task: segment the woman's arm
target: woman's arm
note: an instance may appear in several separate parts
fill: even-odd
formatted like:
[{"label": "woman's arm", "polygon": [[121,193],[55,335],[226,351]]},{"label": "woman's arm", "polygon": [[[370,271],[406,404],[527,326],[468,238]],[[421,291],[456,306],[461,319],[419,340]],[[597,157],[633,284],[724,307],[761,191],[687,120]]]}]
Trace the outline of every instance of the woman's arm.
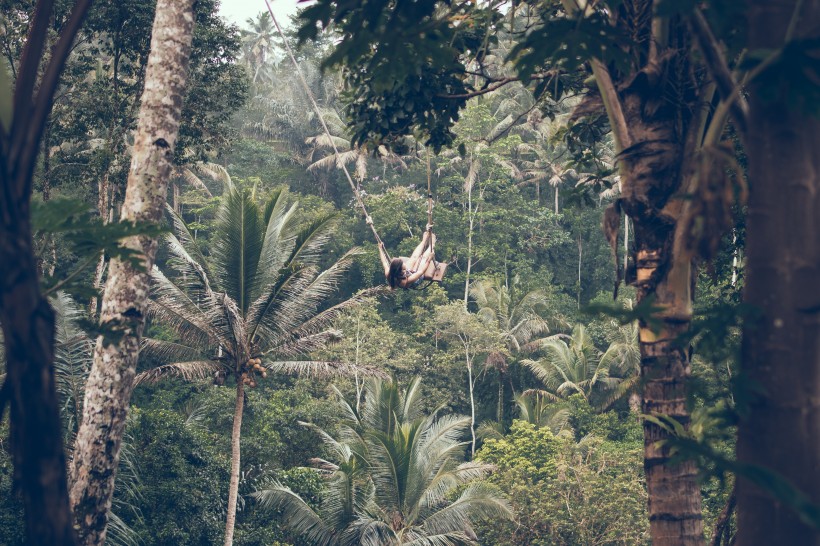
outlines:
[{"label": "woman's arm", "polygon": [[414,283],[423,276],[433,258],[433,250],[428,248],[421,257],[421,258],[417,265],[416,271],[404,279],[405,284],[403,286],[409,285]]}]

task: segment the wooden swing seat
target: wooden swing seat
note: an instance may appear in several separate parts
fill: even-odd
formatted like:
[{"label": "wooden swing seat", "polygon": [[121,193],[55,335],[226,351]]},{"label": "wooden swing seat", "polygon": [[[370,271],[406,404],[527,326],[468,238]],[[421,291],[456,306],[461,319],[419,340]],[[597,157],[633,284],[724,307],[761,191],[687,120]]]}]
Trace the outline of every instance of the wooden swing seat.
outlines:
[{"label": "wooden swing seat", "polygon": [[426,280],[433,282],[441,282],[445,274],[448,264],[443,262],[438,262],[434,260],[429,263],[427,268],[424,273],[423,278]]}]

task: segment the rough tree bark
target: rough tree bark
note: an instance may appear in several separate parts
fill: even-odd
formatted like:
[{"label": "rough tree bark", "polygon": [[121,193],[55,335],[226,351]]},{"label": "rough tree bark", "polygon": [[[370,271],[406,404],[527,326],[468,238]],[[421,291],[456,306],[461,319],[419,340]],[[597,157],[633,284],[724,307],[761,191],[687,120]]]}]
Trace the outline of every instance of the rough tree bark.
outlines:
[{"label": "rough tree bark", "polygon": [[[796,486],[817,506],[820,502],[820,283],[820,120],[807,112],[806,107],[817,108],[787,95],[790,81],[773,82],[765,71],[753,86],[747,147],[750,187],[747,236],[745,301],[759,311],[759,316],[743,329],[742,374],[755,391],[739,425],[737,452],[739,461],[772,469]],[[738,542],[739,546],[785,544],[820,545],[820,531],[805,524],[785,503],[739,476],[737,482]],[[749,38],[751,50],[776,49],[783,46],[791,21],[797,21],[791,38],[819,39],[820,0],[756,0],[749,2]],[[773,85],[782,96],[772,96]]]},{"label": "rough tree bark", "polygon": [[0,391],[0,416],[7,402],[10,409],[11,446],[15,482],[21,493],[25,510],[26,537],[28,544],[70,545],[75,543],[69,507],[62,433],[53,367],[54,353],[54,314],[41,290],[31,230],[30,205],[34,167],[41,144],[45,125],[65,62],[90,5],[90,0],[78,0],[61,28],[49,60],[37,82],[54,5],[53,0],[39,0],[35,6],[22,56],[19,63],[11,102],[11,83],[7,73],[0,77],[4,105],[13,102],[13,110],[0,112],[0,316],[5,344],[7,377]]},{"label": "rough tree bark", "polygon": [[[668,119],[648,120],[636,117],[644,107],[644,97],[634,96],[625,101],[633,145],[622,154],[627,178],[621,203],[633,222],[636,253],[636,285],[639,304],[651,297],[660,310],[656,316],[661,322],[660,331],[655,331],[644,322],[640,328],[642,413],[668,416],[688,427],[690,418],[686,403],[686,384],[690,371],[689,352],[677,343],[677,339],[688,330],[691,319],[690,264],[671,254],[678,218],[669,200],[681,189],[683,159],[682,138],[675,134],[675,123]],[[650,530],[653,546],[703,545],[704,541],[700,490],[694,461],[686,461],[672,464],[669,446],[659,446],[658,442],[668,438],[668,432],[646,419],[644,423],[644,461],[649,503]]]},{"label": "rough tree bark", "polygon": [[[635,277],[629,280],[636,286],[638,304],[651,300],[660,310],[655,314],[661,326],[656,330],[642,320],[640,326],[642,413],[666,416],[688,428],[690,417],[686,404],[686,385],[690,370],[689,351],[677,344],[677,339],[688,330],[692,313],[692,277],[691,256],[684,255],[675,243],[680,236],[684,201],[677,195],[687,191],[697,147],[701,140],[700,127],[696,120],[698,99],[687,53],[691,45],[685,25],[677,17],[661,23],[667,28],[662,38],[653,34],[652,2],[647,0],[626,1],[619,13],[620,21],[636,39],[633,54],[639,56],[642,68],[614,85],[604,65],[593,61],[593,68],[619,149],[622,195],[604,217],[607,235],[614,250],[618,244],[619,209],[625,211],[633,223]],[[701,546],[704,542],[700,489],[694,461],[673,463],[669,445],[658,444],[669,437],[667,430],[648,420],[644,420],[644,467],[647,483],[651,540],[654,546]]]},{"label": "rough tree bark", "polygon": [[[100,323],[108,333],[98,338],[86,390],[83,421],[77,436],[71,473],[72,483],[70,498],[82,544],[97,545],[104,543],[126,416],[132,390],[149,290],[149,272],[154,262],[158,240],[146,237],[136,237],[126,241],[127,245],[143,254],[143,270],[138,269],[126,261],[112,258],[101,308]],[[150,53],[122,215],[124,221],[157,223],[162,219],[181,111],[194,23],[193,0],[159,0],[156,8]]]}]

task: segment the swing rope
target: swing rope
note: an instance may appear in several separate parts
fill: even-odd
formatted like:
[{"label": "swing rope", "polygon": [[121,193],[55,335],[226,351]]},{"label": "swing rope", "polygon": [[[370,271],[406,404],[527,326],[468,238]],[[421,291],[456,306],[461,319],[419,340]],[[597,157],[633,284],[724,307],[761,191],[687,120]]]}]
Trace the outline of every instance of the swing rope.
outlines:
[{"label": "swing rope", "polygon": [[[344,162],[339,161],[340,155],[332,136],[319,108],[317,103],[297,62],[294,54],[283,31],[278,23],[270,5],[269,0],[265,0],[268,11],[277,30],[283,42],[291,61],[304,89],[323,128],[325,134],[333,149],[335,156],[337,165],[340,165],[352,190],[357,201],[363,212],[367,224],[370,228],[378,244],[385,253],[390,259],[390,256],[377,231],[361,197],[360,193],[350,174]],[[428,198],[430,199],[428,217],[432,222],[432,196],[430,193],[429,170],[429,151],[428,154]]]},{"label": "swing rope", "polygon": [[[431,190],[431,175],[430,158],[429,147],[426,151],[426,159],[427,181],[428,212],[428,229],[432,234],[433,218],[432,214],[433,208],[433,196]],[[430,243],[430,247],[434,252],[434,248],[433,241],[431,236]]]}]

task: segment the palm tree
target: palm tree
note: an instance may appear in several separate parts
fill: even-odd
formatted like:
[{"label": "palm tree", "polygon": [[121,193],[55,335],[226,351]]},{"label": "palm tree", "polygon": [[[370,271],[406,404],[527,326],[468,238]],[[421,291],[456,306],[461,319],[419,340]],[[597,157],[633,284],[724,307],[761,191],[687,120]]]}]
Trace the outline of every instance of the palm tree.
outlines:
[{"label": "palm tree", "polygon": [[275,46],[275,39],[276,31],[271,18],[267,12],[260,12],[255,19],[250,17],[246,20],[249,30],[241,30],[241,35],[243,58],[249,69],[252,83],[256,84],[265,79],[266,72],[264,69]]},{"label": "palm tree", "polygon": [[328,298],[334,294],[339,280],[358,251],[352,250],[324,271],[319,266],[322,250],[337,225],[333,216],[321,216],[301,227],[295,215],[297,204],[289,204],[286,190],[274,193],[262,210],[256,202],[254,192],[241,190],[228,181],[217,218],[210,261],[202,254],[182,219],[171,211],[175,235],[168,235],[167,242],[172,258],[170,262],[180,275],[172,280],[155,267],[153,273],[152,299],[149,309],[151,317],[173,329],[179,338],[176,343],[146,338],[142,349],[165,364],[137,375],[137,382],[154,380],[171,375],[191,380],[212,377],[220,385],[232,376],[236,382],[236,398],[231,442],[232,457],[225,544],[232,544],[240,469],[240,439],[245,386],[253,387],[270,372],[321,374],[344,373],[347,367],[333,362],[296,360],[338,338],[339,333],[330,326],[341,312],[361,302],[373,291],[361,293],[337,305],[321,310]]},{"label": "palm tree", "polygon": [[503,417],[504,397],[503,381],[511,363],[509,359],[515,361],[527,344],[540,335],[550,331],[550,323],[540,315],[546,311],[548,304],[548,297],[545,291],[537,290],[521,293],[517,290],[518,279],[514,278],[511,285],[497,281],[482,280],[473,282],[470,287],[470,295],[479,307],[477,314],[486,322],[494,324],[506,351],[495,351],[489,355],[485,363],[485,370],[491,367],[499,372],[497,421],[501,422]]},{"label": "palm tree", "polygon": [[552,336],[541,341],[538,345],[538,350],[545,355],[539,360],[526,359],[521,362],[543,383],[549,393],[560,398],[565,398],[573,394],[581,394],[587,401],[594,394],[604,391],[610,391],[620,383],[621,379],[611,375],[611,366],[615,363],[614,352],[606,359],[602,358],[602,353],[596,348],[583,325],[577,325],[573,330],[568,343],[563,339],[568,336],[562,335]]},{"label": "palm tree", "polygon": [[556,404],[556,397],[545,391],[530,390],[519,395],[515,399],[519,414],[519,419],[540,427],[548,427],[555,435],[564,434],[571,431],[569,424],[570,410],[564,405]]},{"label": "palm tree", "polygon": [[573,184],[578,181],[578,175],[574,169],[562,167],[554,158],[555,152],[547,149],[545,144],[539,143],[535,144],[523,143],[518,146],[518,152],[530,155],[531,159],[521,161],[522,172],[524,180],[519,186],[534,184],[536,192],[536,199],[540,204],[540,193],[541,183],[545,182],[554,188],[554,213],[559,214],[559,187],[568,183]]},{"label": "palm tree", "polygon": [[288,526],[303,540],[300,544],[352,546],[447,545],[478,544],[470,523],[477,517],[511,518],[511,508],[494,487],[482,480],[492,469],[490,465],[474,462],[462,463],[465,443],[459,441],[466,431],[470,420],[459,416],[422,415],[419,411],[420,381],[417,377],[403,392],[396,384],[373,380],[368,383],[361,413],[337,391],[338,407],[345,419],[335,437],[319,429],[331,460],[315,460],[327,481],[318,509],[314,509],[290,489],[277,483],[253,495],[264,506],[281,510]]},{"label": "palm tree", "polygon": [[49,300],[55,313],[55,381],[61,404],[61,412],[66,432],[72,436],[68,445],[73,444],[73,436],[76,432],[81,420],[85,386],[93,356],[93,342],[91,337],[79,327],[79,322],[83,315],[83,311],[68,294],[59,291]]},{"label": "palm tree", "polygon": [[[629,407],[636,412],[640,411],[640,366],[639,325],[637,320],[624,325],[619,325],[609,339],[609,346],[600,359],[610,370],[611,376],[623,378],[607,395],[600,405],[601,409],[606,409],[622,398],[629,397]],[[630,300],[627,305],[630,309],[632,304]]]},{"label": "palm tree", "polygon": [[[354,168],[352,175],[359,184],[367,177],[368,165],[368,160],[371,153],[366,146],[356,146],[351,142],[347,126],[334,109],[326,109],[320,113],[331,134],[330,136],[324,133],[307,138],[305,143],[312,147],[308,157],[309,165],[307,169],[312,172],[319,170],[331,171],[344,165],[353,164]],[[400,169],[407,169],[407,165],[402,157],[390,151],[384,146],[378,146],[375,151],[386,169],[388,163]],[[333,152],[334,144],[339,153],[337,158]],[[316,159],[316,155],[327,154],[323,157]]]}]

